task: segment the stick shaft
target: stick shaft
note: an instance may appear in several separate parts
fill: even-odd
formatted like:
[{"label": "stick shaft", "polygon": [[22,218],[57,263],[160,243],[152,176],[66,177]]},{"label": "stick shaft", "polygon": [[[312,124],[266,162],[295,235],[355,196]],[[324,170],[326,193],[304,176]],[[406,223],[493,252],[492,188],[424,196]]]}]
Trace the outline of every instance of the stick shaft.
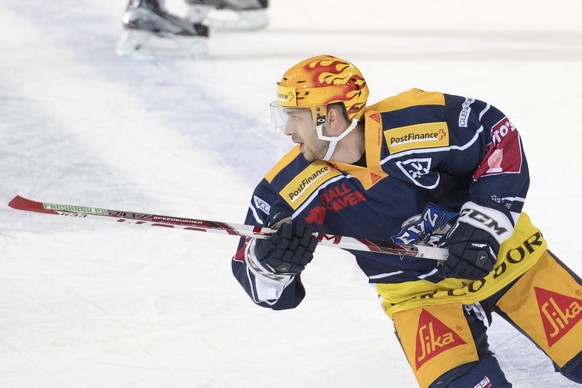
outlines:
[{"label": "stick shaft", "polygon": [[[108,219],[119,222],[141,225],[146,225],[224,234],[243,237],[262,238],[268,238],[277,231],[266,227],[228,223],[216,221],[141,213],[83,206],[58,204],[31,200],[17,195],[8,205],[14,209],[47,214],[71,216],[81,218],[91,218]],[[404,256],[410,256],[425,259],[446,260],[449,252],[445,249],[426,246],[397,244],[392,242],[374,242],[361,238],[356,238],[345,236],[318,233],[318,240],[321,245],[337,247],[349,250],[364,251]]]}]

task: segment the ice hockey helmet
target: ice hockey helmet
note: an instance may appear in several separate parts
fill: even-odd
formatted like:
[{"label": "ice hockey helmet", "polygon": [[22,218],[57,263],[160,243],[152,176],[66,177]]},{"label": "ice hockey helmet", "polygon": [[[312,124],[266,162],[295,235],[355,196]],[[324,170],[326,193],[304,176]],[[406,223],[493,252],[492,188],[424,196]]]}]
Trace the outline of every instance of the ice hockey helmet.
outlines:
[{"label": "ice hockey helmet", "polygon": [[365,79],[358,68],[348,61],[329,55],[320,55],[302,61],[290,68],[283,76],[281,81],[277,83],[277,99],[275,103],[283,107],[309,108],[312,112],[313,119],[318,126],[325,118],[328,104],[339,102],[343,103],[349,119],[359,120],[363,114],[369,93]]}]

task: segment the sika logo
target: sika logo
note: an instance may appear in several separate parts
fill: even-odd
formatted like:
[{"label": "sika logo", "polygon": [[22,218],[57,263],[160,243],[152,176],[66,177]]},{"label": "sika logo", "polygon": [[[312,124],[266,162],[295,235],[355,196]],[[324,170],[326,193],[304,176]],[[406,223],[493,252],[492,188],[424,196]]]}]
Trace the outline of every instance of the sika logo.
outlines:
[{"label": "sika logo", "polygon": [[373,172],[370,172],[370,176],[372,184],[376,184],[375,183],[382,179],[382,176],[377,174]]},{"label": "sika logo", "polygon": [[534,287],[539,308],[544,328],[548,342],[548,346],[552,346],[572,329],[582,318],[582,300],[564,295],[540,288]]},{"label": "sika logo", "polygon": [[375,121],[379,123],[380,121],[380,117],[378,113],[377,112],[373,113],[368,117]]},{"label": "sika logo", "polygon": [[427,311],[423,309],[420,315],[419,320],[416,342],[416,370],[418,370],[423,364],[440,354],[453,347],[466,344],[464,340],[450,328]]}]

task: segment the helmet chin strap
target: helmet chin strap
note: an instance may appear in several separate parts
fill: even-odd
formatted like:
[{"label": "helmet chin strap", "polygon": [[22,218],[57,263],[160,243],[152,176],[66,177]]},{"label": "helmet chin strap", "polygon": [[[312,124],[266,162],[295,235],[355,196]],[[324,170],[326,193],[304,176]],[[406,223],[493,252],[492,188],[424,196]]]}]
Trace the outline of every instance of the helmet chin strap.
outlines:
[{"label": "helmet chin strap", "polygon": [[354,118],[351,123],[349,127],[339,136],[330,137],[323,135],[323,124],[317,125],[316,129],[318,138],[321,140],[328,141],[329,143],[328,149],[326,154],[322,160],[329,161],[339,141],[349,134],[358,124],[358,120]]}]

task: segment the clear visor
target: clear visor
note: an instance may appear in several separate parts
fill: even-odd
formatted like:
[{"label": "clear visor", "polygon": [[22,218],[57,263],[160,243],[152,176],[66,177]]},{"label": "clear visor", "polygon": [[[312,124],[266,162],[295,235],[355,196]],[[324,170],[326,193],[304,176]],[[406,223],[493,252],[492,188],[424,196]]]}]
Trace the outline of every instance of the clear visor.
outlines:
[{"label": "clear visor", "polygon": [[275,127],[278,131],[285,132],[285,129],[290,119],[294,119],[294,123],[305,123],[303,122],[313,123],[313,118],[312,113],[310,108],[288,107],[279,105],[276,100],[270,104],[271,119]]},{"label": "clear visor", "polygon": [[273,124],[277,131],[284,132],[288,120],[288,116],[286,112],[286,108],[281,106],[275,101],[270,104],[270,108],[271,120]]}]

